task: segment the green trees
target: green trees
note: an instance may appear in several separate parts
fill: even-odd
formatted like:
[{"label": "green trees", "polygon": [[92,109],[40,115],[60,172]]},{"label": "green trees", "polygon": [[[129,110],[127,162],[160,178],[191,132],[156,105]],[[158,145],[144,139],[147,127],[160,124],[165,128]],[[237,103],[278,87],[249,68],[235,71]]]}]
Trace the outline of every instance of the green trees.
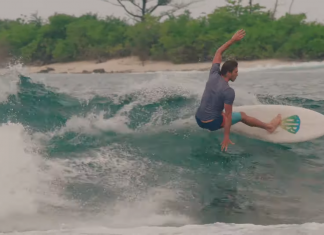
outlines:
[{"label": "green trees", "polygon": [[276,20],[272,19],[273,14],[257,4],[251,4],[247,6],[242,6],[239,1],[229,0],[227,6],[219,8],[207,16],[198,18],[193,18],[188,10],[179,16],[170,15],[163,21],[158,18],[146,13],[144,20],[133,24],[128,24],[125,20],[109,17],[102,19],[96,15],[88,14],[78,17],[61,14],[50,16],[47,23],[43,23],[38,19],[26,20],[22,19],[12,20],[0,20],[0,46],[8,48],[10,56],[21,57],[26,64],[44,64],[56,62],[64,62],[80,60],[94,60],[101,61],[105,59],[136,55],[144,62],[149,59],[158,60],[167,60],[177,63],[187,63],[203,61],[210,61],[218,47],[231,37],[234,32],[241,28],[245,29],[247,34],[244,40],[234,45],[225,53],[224,57],[245,60],[276,58],[307,60],[324,60],[324,25],[315,22],[307,23],[305,14],[292,15],[288,14]]}]

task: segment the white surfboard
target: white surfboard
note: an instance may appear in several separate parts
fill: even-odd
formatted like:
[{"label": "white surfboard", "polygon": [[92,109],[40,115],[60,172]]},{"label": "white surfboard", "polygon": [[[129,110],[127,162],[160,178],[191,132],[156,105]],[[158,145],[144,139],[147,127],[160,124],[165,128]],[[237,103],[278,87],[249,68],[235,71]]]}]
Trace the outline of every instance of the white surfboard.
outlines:
[{"label": "white surfboard", "polygon": [[240,122],[231,127],[231,132],[241,134],[253,138],[275,143],[294,143],[307,141],[324,136],[324,115],[314,111],[300,107],[281,105],[252,105],[250,106],[241,106],[233,107],[233,112],[244,112],[248,115],[256,118],[264,122],[269,122],[280,113],[282,117],[282,124],[278,127],[274,133],[270,134],[265,130],[255,127],[250,127]]}]

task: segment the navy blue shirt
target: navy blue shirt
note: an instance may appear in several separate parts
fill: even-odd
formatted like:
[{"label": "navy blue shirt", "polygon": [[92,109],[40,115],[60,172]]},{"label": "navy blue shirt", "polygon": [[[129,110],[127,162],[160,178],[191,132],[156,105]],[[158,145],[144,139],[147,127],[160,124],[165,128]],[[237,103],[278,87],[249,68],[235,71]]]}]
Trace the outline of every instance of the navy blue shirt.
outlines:
[{"label": "navy blue shirt", "polygon": [[223,77],[219,74],[220,70],[220,63],[214,63],[211,68],[208,81],[207,81],[200,105],[196,113],[196,117],[202,121],[214,120],[220,118],[224,109],[224,104],[232,105],[234,101],[235,97],[235,91],[229,86],[227,81],[225,81]]}]

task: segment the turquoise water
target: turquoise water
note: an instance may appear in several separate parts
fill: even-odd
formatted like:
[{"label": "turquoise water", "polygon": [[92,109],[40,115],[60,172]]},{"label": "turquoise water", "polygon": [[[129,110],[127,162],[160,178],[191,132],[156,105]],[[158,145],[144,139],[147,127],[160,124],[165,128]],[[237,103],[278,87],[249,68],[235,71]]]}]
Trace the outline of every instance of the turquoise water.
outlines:
[{"label": "turquoise water", "polygon": [[[27,74],[13,69],[1,76],[0,117],[1,164],[0,169],[0,232],[38,234],[46,233],[59,234],[257,234],[320,234],[324,227],[323,204],[324,161],[323,137],[309,142],[294,144],[272,144],[232,134],[232,141],[236,143],[226,153],[219,151],[223,133],[210,133],[197,128],[193,118],[209,72],[179,72],[136,74],[77,75],[61,74]],[[286,104],[305,107],[324,114],[324,98],[323,65],[304,64],[298,67],[262,68],[251,70],[241,69],[237,81],[230,85],[236,89],[236,105],[265,104]]]}]

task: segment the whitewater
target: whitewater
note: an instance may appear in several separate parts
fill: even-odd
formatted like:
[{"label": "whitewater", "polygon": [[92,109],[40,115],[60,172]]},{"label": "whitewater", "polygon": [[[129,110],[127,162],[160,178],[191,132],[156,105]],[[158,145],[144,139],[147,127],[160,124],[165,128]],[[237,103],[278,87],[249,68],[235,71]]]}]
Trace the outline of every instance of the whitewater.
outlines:
[{"label": "whitewater", "polygon": [[[324,155],[323,138],[296,144],[272,144],[232,134],[232,140],[235,144],[225,153],[220,150],[223,133],[212,133],[199,129],[195,123],[194,118],[208,75],[208,71],[139,73],[135,74],[30,74],[20,65],[15,65],[1,72],[0,79],[0,234],[101,234],[116,235],[193,234],[246,235],[273,234],[280,235],[309,234],[314,235],[323,234],[324,222],[323,184],[324,180]],[[239,69],[239,76],[235,83],[230,84],[236,91],[235,105],[272,104],[287,104],[311,109],[324,114],[324,62],[299,64],[295,66],[261,67],[250,69]]]}]

